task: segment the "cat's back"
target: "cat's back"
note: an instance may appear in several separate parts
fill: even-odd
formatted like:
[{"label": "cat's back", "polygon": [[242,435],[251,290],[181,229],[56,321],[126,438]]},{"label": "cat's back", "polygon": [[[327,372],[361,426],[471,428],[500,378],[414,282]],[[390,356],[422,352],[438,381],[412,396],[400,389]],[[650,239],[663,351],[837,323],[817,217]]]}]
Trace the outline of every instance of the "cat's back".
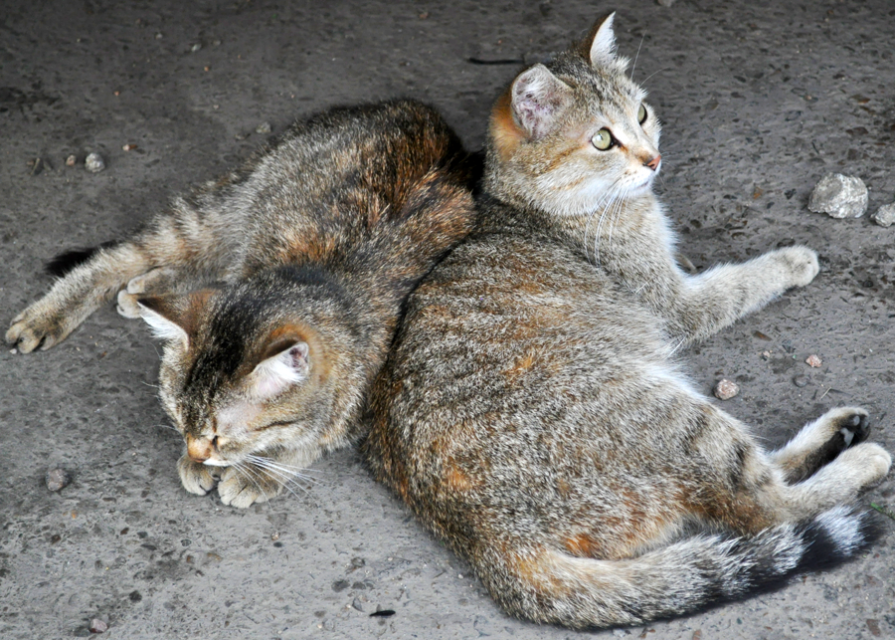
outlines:
[{"label": "cat's back", "polygon": [[273,206],[282,205],[285,213],[304,214],[317,211],[333,216],[339,213],[330,209],[332,204],[349,199],[359,190],[377,194],[393,206],[400,204],[409,187],[436,166],[447,167],[464,156],[460,142],[439,114],[429,106],[410,100],[396,100],[376,104],[334,108],[294,124],[279,143],[257,165],[244,191],[246,195],[256,201],[268,202]]},{"label": "cat's back", "polygon": [[[275,264],[319,263],[342,270],[368,273],[380,266],[401,262],[416,263],[413,252],[427,263],[469,232],[473,216],[471,193],[472,166],[458,138],[435,110],[414,100],[398,100],[369,105],[332,109],[295,124],[282,141],[258,162],[247,181],[238,187],[235,200],[242,210],[250,234],[243,274]],[[423,273],[415,268],[409,278],[416,279]]]},{"label": "cat's back", "polygon": [[659,322],[631,293],[620,288],[571,247],[549,236],[506,230],[473,234],[436,267],[409,298],[405,319],[394,346],[384,380],[376,392],[380,416],[392,416],[378,427],[385,431],[396,427],[415,439],[437,437],[450,425],[469,419],[475,421],[512,420],[541,424],[545,411],[566,412],[579,400],[605,402],[614,391],[623,395],[654,362],[667,360],[670,354]]}]

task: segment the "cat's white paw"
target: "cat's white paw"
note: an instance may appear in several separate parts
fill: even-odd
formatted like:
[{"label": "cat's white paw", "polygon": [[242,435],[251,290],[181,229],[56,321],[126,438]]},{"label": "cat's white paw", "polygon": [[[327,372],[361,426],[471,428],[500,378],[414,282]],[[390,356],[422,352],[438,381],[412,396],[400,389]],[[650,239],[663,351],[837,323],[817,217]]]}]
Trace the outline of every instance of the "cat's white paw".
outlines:
[{"label": "cat's white paw", "polygon": [[239,471],[233,467],[228,467],[223,470],[220,482],[218,486],[218,492],[223,504],[241,508],[246,508],[255,503],[265,502],[278,495],[282,490],[282,484],[278,481],[269,477],[260,469],[252,467],[251,471]]},{"label": "cat's white paw", "polygon": [[795,246],[777,250],[774,255],[783,265],[787,273],[788,286],[806,286],[815,278],[819,271],[819,266],[817,254],[814,250],[804,246]]},{"label": "cat's white paw", "polygon": [[841,453],[827,468],[835,468],[837,479],[843,482],[852,483],[855,493],[880,481],[888,474],[892,460],[891,455],[879,445],[865,442],[850,448]]},{"label": "cat's white paw", "polygon": [[214,488],[218,481],[216,469],[193,461],[187,456],[183,455],[178,462],[178,470],[181,480],[183,486],[188,492],[199,495],[205,495]]},{"label": "cat's white paw", "polygon": [[130,293],[127,290],[123,289],[118,293],[117,300],[117,312],[124,317],[129,318],[141,318],[139,305],[137,302],[137,295]]}]

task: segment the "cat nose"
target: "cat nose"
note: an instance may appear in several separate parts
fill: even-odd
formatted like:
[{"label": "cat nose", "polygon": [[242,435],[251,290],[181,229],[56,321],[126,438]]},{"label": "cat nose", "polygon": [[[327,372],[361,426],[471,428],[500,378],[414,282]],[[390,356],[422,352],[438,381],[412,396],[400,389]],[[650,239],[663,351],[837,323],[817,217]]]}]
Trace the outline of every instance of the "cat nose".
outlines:
[{"label": "cat nose", "polygon": [[650,160],[644,162],[644,166],[649,167],[651,170],[656,171],[661,161],[661,156],[662,155],[658,154]]},{"label": "cat nose", "polygon": [[187,433],[186,437],[187,449],[187,456],[194,462],[199,463],[203,463],[211,457],[211,442],[206,438],[195,438]]}]

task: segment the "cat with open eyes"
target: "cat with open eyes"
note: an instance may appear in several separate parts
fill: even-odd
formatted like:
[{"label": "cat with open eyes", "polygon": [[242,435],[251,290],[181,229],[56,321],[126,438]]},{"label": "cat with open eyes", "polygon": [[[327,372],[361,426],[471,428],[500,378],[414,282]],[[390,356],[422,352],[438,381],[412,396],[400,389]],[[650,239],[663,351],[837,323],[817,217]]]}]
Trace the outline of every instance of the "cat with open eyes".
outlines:
[{"label": "cat with open eyes", "polygon": [[612,15],[597,24],[586,42],[519,75],[493,108],[477,228],[414,290],[388,360],[370,394],[371,431],[363,448],[376,477],[400,495],[422,521],[470,563],[485,586],[506,611],[522,618],[577,627],[628,625],[687,612],[777,583],[812,564],[847,559],[867,544],[872,527],[851,503],[860,491],[884,478],[890,468],[891,454],[868,441],[868,413],[860,408],[834,408],[807,425],[781,450],[765,451],[746,427],[693,388],[674,355],[680,346],[705,339],[793,287],[808,285],[819,271],[815,252],[801,245],[775,250],[742,264],[725,264],[691,277],[675,264],[674,235],[651,186],[661,166],[659,122],[642,89],[625,75],[627,61],[616,55]]},{"label": "cat with open eyes", "polygon": [[223,503],[242,507],[271,498],[319,455],[354,440],[356,419],[370,382],[383,363],[406,296],[419,280],[472,226],[471,167],[458,140],[435,111],[414,101],[394,101],[370,106],[334,109],[294,125],[275,147],[254,157],[245,167],[180,199],[130,240],[98,249],[91,257],[78,254],[61,257],[56,266],[81,261],[56,283],[48,294],[15,317],[5,339],[24,353],[58,344],[94,310],[117,293],[119,312],[128,317],[142,317],[166,343],[160,371],[160,395],[164,408],[186,441],[186,452],[177,464],[184,488],[201,496],[216,487]]}]

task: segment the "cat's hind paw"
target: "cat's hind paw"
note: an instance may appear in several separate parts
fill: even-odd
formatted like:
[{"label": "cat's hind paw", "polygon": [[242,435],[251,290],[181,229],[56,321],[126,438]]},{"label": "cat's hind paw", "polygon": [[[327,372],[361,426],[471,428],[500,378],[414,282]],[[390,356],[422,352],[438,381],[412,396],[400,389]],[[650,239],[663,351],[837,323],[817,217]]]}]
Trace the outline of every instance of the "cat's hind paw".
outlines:
[{"label": "cat's hind paw", "polygon": [[223,504],[239,508],[246,508],[255,503],[265,502],[278,495],[283,489],[282,483],[275,479],[270,477],[261,469],[251,466],[247,469],[243,468],[230,467],[224,468],[218,488],[218,492]]},{"label": "cat's hind paw", "polygon": [[797,482],[803,480],[832,461],[844,451],[866,440],[870,432],[869,414],[863,409],[856,407],[841,407],[830,410],[813,422],[807,425],[782,449],[772,454],[774,460],[784,471],[788,482]]},{"label": "cat's hind paw", "polygon": [[188,456],[183,455],[178,462],[178,470],[181,480],[183,486],[188,492],[199,495],[205,495],[215,487],[218,481],[217,472],[215,468],[199,463],[194,462]]}]

